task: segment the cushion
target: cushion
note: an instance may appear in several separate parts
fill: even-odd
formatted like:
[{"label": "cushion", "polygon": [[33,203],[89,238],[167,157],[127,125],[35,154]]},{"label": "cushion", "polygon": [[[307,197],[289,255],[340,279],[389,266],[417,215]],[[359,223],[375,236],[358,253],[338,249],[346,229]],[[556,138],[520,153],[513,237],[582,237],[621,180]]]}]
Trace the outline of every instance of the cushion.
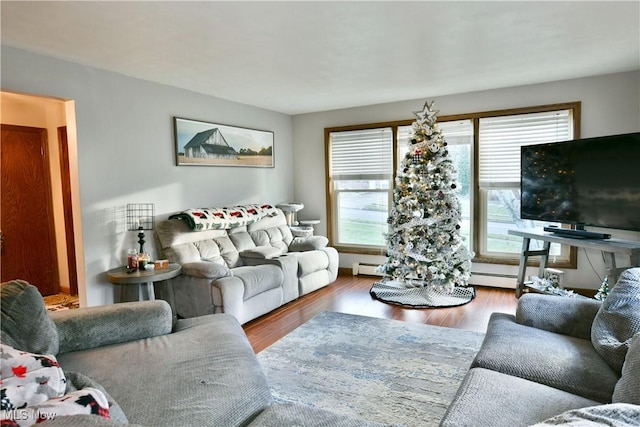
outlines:
[{"label": "cushion", "polygon": [[232,271],[225,265],[207,261],[201,261],[197,262],[193,262],[182,264],[182,273],[185,274],[196,277],[209,278],[213,279],[230,276],[232,275]]},{"label": "cushion", "polygon": [[442,420],[441,427],[519,426],[530,425],[565,411],[576,408],[597,405],[598,402],[548,386],[513,376],[481,368],[469,369],[457,391]]},{"label": "cushion", "polygon": [[215,243],[218,245],[221,257],[223,258],[225,262],[230,268],[234,268],[242,265],[241,260],[239,254],[237,250],[228,236],[222,236],[214,239]]},{"label": "cushion", "polygon": [[270,290],[281,288],[284,279],[282,269],[272,264],[265,264],[261,265],[239,267],[234,270],[234,276],[240,279],[243,284],[243,300],[245,301],[257,295]]},{"label": "cushion", "polygon": [[609,403],[616,384],[620,377],[600,356],[593,347],[590,340],[572,337],[518,324],[513,315],[502,313],[493,313],[490,318],[486,334],[480,349],[472,363],[472,367],[481,367],[530,380],[602,403]]},{"label": "cushion", "polygon": [[630,268],[623,272],[618,281],[602,304],[592,323],[591,340],[595,349],[614,370],[620,374],[631,339],[640,329],[640,268]]},{"label": "cushion", "polygon": [[293,241],[289,247],[289,251],[307,251],[320,249],[326,247],[328,244],[328,238],[321,236],[311,236],[306,238],[297,238]]},{"label": "cushion", "polygon": [[259,259],[270,259],[279,257],[282,253],[280,249],[274,247],[268,246],[260,246],[252,249],[248,249],[241,252],[240,256],[244,258]]},{"label": "cushion", "polygon": [[388,427],[388,425],[353,417],[343,414],[334,413],[324,409],[291,402],[274,403],[259,414],[249,425],[254,427],[275,426],[293,426],[316,427]]},{"label": "cushion", "polygon": [[640,332],[632,338],[625,360],[622,370],[622,375],[615,387],[612,402],[615,403],[628,403],[640,405]]},{"label": "cushion", "polygon": [[57,354],[59,347],[58,332],[54,323],[48,315],[42,296],[36,287],[22,280],[14,280],[1,284],[0,289],[0,319],[1,341],[6,344],[17,349],[38,354]]},{"label": "cushion", "polygon": [[229,237],[238,251],[241,252],[245,250],[255,248],[256,245],[249,234],[245,231],[241,231],[237,232],[230,232]]},{"label": "cushion", "polygon": [[209,260],[219,263],[223,263],[224,261],[221,257],[220,249],[214,240],[209,239],[193,243],[198,250],[200,259]]},{"label": "cushion", "polygon": [[570,410],[548,419],[531,427],[557,426],[558,425],[578,427],[599,427],[604,426],[627,427],[637,427],[640,423],[640,406],[620,403],[614,404],[602,405]]}]

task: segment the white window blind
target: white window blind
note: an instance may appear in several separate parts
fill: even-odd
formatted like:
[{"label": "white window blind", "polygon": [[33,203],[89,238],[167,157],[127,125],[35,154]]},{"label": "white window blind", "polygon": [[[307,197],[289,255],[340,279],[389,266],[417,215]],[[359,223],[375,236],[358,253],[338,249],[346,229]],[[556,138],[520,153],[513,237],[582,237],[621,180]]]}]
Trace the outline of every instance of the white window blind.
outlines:
[{"label": "white window blind", "polygon": [[520,146],[564,141],[573,139],[572,117],[570,109],[546,112],[486,118],[480,119],[479,127],[479,183],[481,187],[490,183],[518,183],[520,179]]},{"label": "white window blind", "polygon": [[392,128],[376,128],[363,130],[330,132],[331,144],[331,163],[330,168],[331,176],[334,180],[375,179],[382,179],[389,178],[392,173]]}]

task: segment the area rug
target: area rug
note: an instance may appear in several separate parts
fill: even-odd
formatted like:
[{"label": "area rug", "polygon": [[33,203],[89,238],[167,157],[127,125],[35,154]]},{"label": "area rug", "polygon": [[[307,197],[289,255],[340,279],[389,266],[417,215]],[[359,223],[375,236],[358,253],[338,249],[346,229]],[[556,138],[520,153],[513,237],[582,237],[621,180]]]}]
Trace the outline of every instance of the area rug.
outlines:
[{"label": "area rug", "polygon": [[397,281],[385,281],[381,282],[375,282],[370,290],[371,296],[383,302],[410,308],[442,308],[458,306],[466,304],[472,301],[475,297],[475,289],[472,287],[465,287],[455,286],[451,292],[428,286],[422,287],[407,286]]},{"label": "area rug", "polygon": [[296,402],[370,420],[394,425],[413,426],[437,426],[445,412],[481,344],[484,334],[448,328],[324,311],[257,355],[265,372],[275,400],[281,402]]}]

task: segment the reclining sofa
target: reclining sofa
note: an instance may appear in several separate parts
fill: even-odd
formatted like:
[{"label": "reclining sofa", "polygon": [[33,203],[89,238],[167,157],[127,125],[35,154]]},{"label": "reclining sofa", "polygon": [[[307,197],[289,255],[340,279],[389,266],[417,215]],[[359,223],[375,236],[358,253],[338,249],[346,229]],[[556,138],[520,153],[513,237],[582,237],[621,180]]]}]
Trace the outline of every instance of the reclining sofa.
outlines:
[{"label": "reclining sofa", "polygon": [[380,424],[294,403],[275,403],[265,376],[240,323],[230,314],[214,314],[188,319],[176,320],[168,303],[162,300],[120,303],[112,305],[48,312],[37,288],[23,281],[15,280],[0,285],[1,331],[2,410],[0,416],[3,426],[35,425],[53,427],[133,425],[155,427],[195,426],[230,427],[238,426],[375,427]]},{"label": "reclining sofa", "polygon": [[294,237],[281,210],[270,205],[248,205],[229,208],[214,208],[192,209],[170,216],[168,220],[160,221],[155,228],[157,243],[163,257],[182,266],[181,275],[171,281],[175,303],[176,313],[181,319],[216,313],[227,313],[233,315],[242,324],[269,312],[301,296],[328,285],[336,280],[338,272],[338,253],[335,248],[327,247],[328,239],[323,236]]},{"label": "reclining sofa", "polygon": [[442,427],[485,426],[503,426],[507,427],[564,425],[577,426],[640,426],[640,268],[631,268],[624,271],[604,302],[591,299],[568,298],[530,293],[519,298],[515,316],[503,313],[493,313],[482,345],[446,413],[441,423]]}]

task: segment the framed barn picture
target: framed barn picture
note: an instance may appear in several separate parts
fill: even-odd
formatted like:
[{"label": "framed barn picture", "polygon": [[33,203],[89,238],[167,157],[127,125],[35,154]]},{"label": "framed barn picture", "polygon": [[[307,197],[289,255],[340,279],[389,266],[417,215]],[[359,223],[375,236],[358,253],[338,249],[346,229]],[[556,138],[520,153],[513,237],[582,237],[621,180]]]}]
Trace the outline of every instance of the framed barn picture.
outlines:
[{"label": "framed barn picture", "polygon": [[174,133],[176,156],[176,165],[203,166],[228,166],[274,168],[274,133],[270,131],[257,130],[174,117]]}]

